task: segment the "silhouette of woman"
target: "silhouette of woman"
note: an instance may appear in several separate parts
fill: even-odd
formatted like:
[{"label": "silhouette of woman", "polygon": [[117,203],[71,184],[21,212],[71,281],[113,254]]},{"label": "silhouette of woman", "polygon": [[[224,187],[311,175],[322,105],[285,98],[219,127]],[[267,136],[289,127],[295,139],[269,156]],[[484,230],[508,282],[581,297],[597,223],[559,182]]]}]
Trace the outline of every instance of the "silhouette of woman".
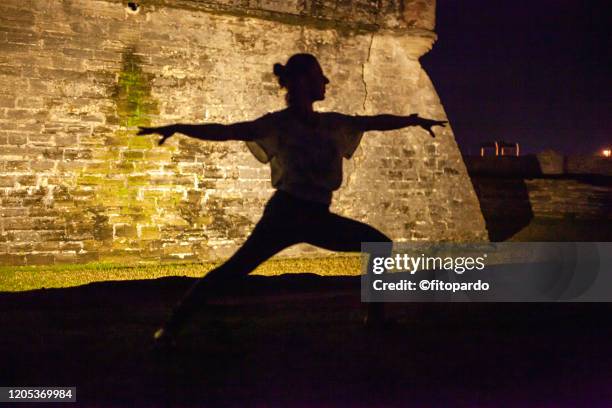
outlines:
[{"label": "silhouette of woman", "polygon": [[[363,132],[371,130],[385,131],[410,126],[420,126],[434,136],[432,126],[444,126],[446,122],[421,118],[416,113],[409,116],[382,115],[368,116],[352,116],[334,112],[315,112],[313,103],[324,99],[328,80],[315,57],[310,54],[294,54],[285,65],[274,64],[273,71],[278,78],[279,85],[287,89],[287,109],[269,113],[255,120],[231,124],[175,124],[159,127],[142,127],[138,135],[161,134],[160,145],[177,132],[198,139],[216,141],[237,140],[246,141],[250,150],[259,161],[270,164],[272,185],[277,189],[266,205],[263,215],[246,241],[231,258],[199,280],[177,305],[170,318],[154,335],[155,344],[173,344],[175,335],[197,308],[205,304],[208,296],[217,288],[247,275],[263,262],[287,247],[303,242],[334,251],[360,252],[362,242],[391,242],[390,238],[372,226],[329,212],[333,191],[340,187],[342,180],[342,160],[351,158],[361,139]],[[368,326],[381,324],[384,315],[381,303],[370,303],[365,321]]]}]

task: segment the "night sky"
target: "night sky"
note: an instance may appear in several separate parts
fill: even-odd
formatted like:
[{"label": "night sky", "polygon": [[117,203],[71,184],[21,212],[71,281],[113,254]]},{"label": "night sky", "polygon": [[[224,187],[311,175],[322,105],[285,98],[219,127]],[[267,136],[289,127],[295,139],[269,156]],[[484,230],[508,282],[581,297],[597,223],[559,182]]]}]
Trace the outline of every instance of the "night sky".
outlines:
[{"label": "night sky", "polygon": [[420,60],[436,87],[455,133],[457,142],[464,153],[476,154],[480,142],[494,140],[518,141],[524,152],[533,153],[549,148],[565,153],[594,153],[612,144],[612,127],[610,123],[612,108],[612,69],[610,32],[612,28],[610,1],[592,0],[585,1],[551,0],[511,1],[471,0],[438,0],[436,31],[439,37],[432,51]]}]

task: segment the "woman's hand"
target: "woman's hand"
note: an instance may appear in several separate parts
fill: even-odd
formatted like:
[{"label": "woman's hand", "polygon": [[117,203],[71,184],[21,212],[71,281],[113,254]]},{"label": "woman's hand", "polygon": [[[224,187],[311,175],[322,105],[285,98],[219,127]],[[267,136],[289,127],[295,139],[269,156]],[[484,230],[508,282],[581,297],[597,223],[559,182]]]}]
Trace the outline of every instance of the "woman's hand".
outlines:
[{"label": "woman's hand", "polygon": [[170,137],[176,132],[174,125],[167,125],[169,126],[153,127],[139,127],[140,131],[136,134],[139,135],[159,134],[162,136],[158,143],[160,146]]},{"label": "woman's hand", "polygon": [[435,138],[435,135],[431,128],[434,126],[440,126],[445,127],[447,122],[448,121],[442,121],[429,119],[418,117],[417,118],[417,122],[416,124],[425,130],[428,131],[431,136]]}]

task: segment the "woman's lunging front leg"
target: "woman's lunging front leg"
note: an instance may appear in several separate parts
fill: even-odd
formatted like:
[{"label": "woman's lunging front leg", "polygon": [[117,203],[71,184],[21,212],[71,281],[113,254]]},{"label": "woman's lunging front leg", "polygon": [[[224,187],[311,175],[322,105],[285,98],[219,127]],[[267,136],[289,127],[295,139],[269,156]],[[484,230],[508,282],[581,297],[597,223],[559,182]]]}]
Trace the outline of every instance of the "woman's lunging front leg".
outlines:
[{"label": "woman's lunging front leg", "polygon": [[280,227],[278,222],[268,217],[264,216],[255,227],[251,234],[240,248],[235,252],[233,256],[201,278],[194,284],[177,305],[162,329],[158,330],[156,338],[167,335],[174,336],[179,332],[196,311],[205,306],[210,296],[222,287],[245,277],[262,263],[284,249],[296,243],[289,229]]}]

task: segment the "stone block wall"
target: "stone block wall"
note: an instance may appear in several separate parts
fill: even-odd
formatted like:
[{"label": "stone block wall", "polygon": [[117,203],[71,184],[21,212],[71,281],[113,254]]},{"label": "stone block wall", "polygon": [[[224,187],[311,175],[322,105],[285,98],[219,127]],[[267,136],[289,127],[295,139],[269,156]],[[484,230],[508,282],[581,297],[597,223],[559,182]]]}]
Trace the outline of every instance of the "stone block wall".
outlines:
[{"label": "stone block wall", "polygon": [[595,174],[612,176],[612,158],[582,155],[570,155],[565,158],[565,169],[567,173],[574,174]]},{"label": "stone block wall", "polygon": [[[284,99],[272,73],[272,63],[283,62],[296,51],[316,54],[331,82],[326,100],[318,105],[319,110],[359,114],[419,112],[423,116],[442,119],[446,116],[432,84],[417,60],[434,42],[434,1],[313,1],[219,1],[173,0],[140,2],[136,12],[120,1],[66,0],[8,0],[0,4],[0,265],[46,264],[106,260],[170,259],[211,260],[227,257],[247,238],[271,193],[269,168],[255,160],[242,142],[204,142],[177,135],[160,148],[155,137],[135,137],[137,126],[185,122],[230,122],[248,120],[284,107]],[[399,131],[367,133],[353,160],[345,161],[345,183],[335,195],[334,211],[374,225],[396,240],[484,240],[487,235],[480,209],[450,128],[439,131],[435,140],[419,129],[410,128]],[[303,244],[282,252],[287,256],[326,253]]]},{"label": "stone block wall", "polygon": [[612,220],[612,180],[608,177],[603,178],[595,177],[529,177],[525,178],[484,176],[474,175],[472,179],[479,197],[481,206],[491,214],[491,218],[496,218],[500,221],[518,219],[527,211],[529,218],[557,218],[595,220],[607,221]]},{"label": "stone block wall", "polygon": [[525,181],[529,195],[532,210],[535,217],[567,218],[612,221],[612,180],[585,178],[580,179],[566,178],[542,178],[540,179],[526,179]]},{"label": "stone block wall", "polygon": [[[556,222],[560,221],[601,223],[601,228],[605,229],[612,220],[612,178],[603,164],[606,160],[593,156],[583,156],[580,166],[575,156],[559,156],[561,165],[550,166],[542,165],[541,156],[530,155],[518,157],[465,157],[465,161],[483,213],[491,240],[504,241],[531,223],[533,219]],[[567,163],[577,163],[570,167]]]}]

